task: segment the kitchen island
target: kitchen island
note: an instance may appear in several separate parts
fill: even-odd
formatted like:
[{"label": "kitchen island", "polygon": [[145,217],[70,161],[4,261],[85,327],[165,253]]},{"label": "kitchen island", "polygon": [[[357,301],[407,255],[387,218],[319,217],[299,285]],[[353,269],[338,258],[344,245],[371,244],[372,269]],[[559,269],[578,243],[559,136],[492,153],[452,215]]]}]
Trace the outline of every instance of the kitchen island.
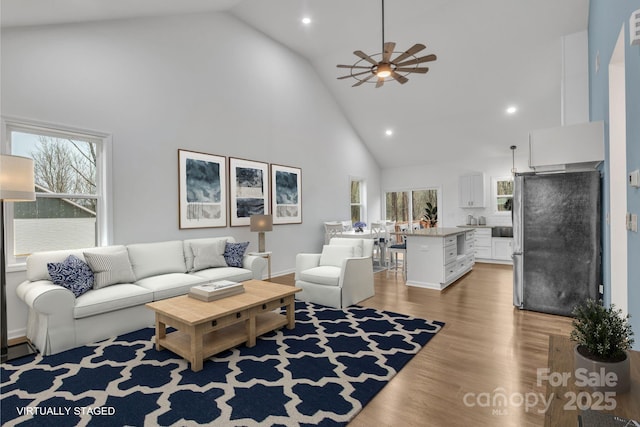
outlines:
[{"label": "kitchen island", "polygon": [[439,227],[416,230],[407,233],[407,285],[433,289],[442,290],[472,270],[475,261],[474,252],[474,230],[454,227]]}]

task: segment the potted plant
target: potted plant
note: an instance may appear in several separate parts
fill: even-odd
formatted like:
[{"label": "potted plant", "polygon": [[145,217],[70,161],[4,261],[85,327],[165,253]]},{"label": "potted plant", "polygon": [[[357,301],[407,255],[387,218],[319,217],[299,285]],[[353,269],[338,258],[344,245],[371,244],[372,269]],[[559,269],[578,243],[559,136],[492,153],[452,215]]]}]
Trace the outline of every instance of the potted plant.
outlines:
[{"label": "potted plant", "polygon": [[424,228],[435,227],[437,226],[437,219],[438,221],[437,212],[437,206],[433,206],[432,202],[426,202],[425,212],[422,217],[421,221]]},{"label": "potted plant", "polygon": [[583,304],[575,307],[572,313],[574,317],[570,338],[577,343],[574,352],[575,370],[576,378],[581,380],[593,389],[623,393],[628,391],[630,387],[630,364],[627,352],[634,342],[632,329],[628,321],[629,316],[623,316],[621,310],[615,308],[613,304],[608,308],[604,307],[601,301],[589,299]]},{"label": "potted plant", "polygon": [[366,226],[366,223],[359,221],[355,223],[354,223],[353,227],[354,227],[356,232],[363,232],[363,228],[367,227]]}]

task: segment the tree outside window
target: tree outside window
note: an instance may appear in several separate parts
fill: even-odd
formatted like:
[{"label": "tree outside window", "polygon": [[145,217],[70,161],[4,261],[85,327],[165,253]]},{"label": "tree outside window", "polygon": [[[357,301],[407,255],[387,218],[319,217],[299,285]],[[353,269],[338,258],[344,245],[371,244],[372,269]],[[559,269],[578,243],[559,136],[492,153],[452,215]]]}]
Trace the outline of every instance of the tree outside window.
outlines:
[{"label": "tree outside window", "polygon": [[[385,198],[386,220],[394,221],[398,223],[422,224],[422,226],[436,226],[437,222],[437,203],[438,189],[419,189],[407,191],[387,192]],[[430,219],[427,225],[425,215]]]},{"label": "tree outside window", "polygon": [[495,202],[495,208],[496,212],[501,213],[507,213],[512,210],[513,188],[513,180],[510,176],[509,178],[499,178],[495,180],[495,193],[496,197]]},{"label": "tree outside window", "polygon": [[14,259],[37,251],[80,248],[96,246],[98,242],[98,210],[100,202],[98,176],[98,152],[101,146],[95,138],[78,135],[66,135],[62,132],[51,129],[8,127],[12,153],[32,158],[34,163],[36,202],[13,203],[12,240],[13,245],[12,252]]},{"label": "tree outside window", "polygon": [[365,222],[364,190],[364,181],[356,178],[352,178],[350,188],[350,201],[351,219],[351,223],[354,224],[357,222]]}]

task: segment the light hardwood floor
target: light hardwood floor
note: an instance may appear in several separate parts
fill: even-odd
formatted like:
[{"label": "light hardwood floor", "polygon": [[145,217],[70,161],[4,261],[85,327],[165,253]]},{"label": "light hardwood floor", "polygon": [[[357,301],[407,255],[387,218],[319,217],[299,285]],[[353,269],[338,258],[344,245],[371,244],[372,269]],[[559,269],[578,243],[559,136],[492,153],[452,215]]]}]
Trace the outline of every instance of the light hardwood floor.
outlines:
[{"label": "light hardwood floor", "polygon": [[[375,274],[375,296],[364,301],[360,305],[446,322],[445,326],[383,389],[356,417],[349,425],[355,427],[368,426],[544,426],[543,401],[534,408],[525,411],[525,405],[518,406],[520,396],[527,396],[532,403],[533,395],[545,395],[546,383],[537,386],[537,368],[546,368],[550,334],[569,335],[571,328],[571,318],[518,310],[512,306],[512,266],[477,263],[471,272],[442,292],[406,286],[400,275],[387,277],[385,272]],[[503,393],[514,402],[507,407],[485,406],[484,398]],[[293,274],[274,278],[275,283],[293,284]]]}]

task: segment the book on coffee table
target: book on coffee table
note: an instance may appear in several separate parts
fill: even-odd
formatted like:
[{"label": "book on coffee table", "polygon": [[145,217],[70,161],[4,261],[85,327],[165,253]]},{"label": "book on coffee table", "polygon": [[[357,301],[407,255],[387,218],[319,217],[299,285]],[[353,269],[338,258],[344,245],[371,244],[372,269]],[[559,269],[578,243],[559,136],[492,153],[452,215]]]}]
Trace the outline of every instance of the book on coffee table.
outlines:
[{"label": "book on coffee table", "polygon": [[244,288],[243,284],[226,280],[213,282],[195,286],[190,289],[189,296],[206,302],[209,302],[230,296],[239,294],[244,292]]}]

